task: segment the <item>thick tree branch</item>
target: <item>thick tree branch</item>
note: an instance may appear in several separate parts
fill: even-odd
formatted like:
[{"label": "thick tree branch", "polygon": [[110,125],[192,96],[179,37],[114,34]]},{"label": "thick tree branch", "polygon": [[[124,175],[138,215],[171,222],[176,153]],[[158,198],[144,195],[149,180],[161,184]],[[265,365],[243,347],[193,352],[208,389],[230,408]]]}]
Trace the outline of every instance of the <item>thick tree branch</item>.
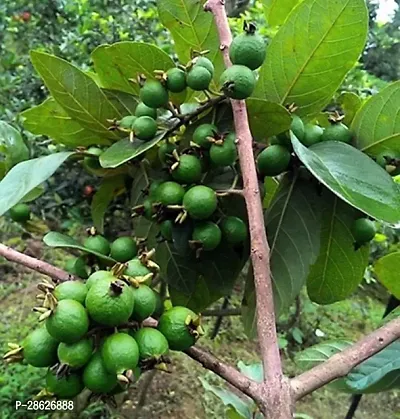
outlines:
[{"label": "thick tree branch", "polygon": [[9,261],[18,263],[31,269],[41,273],[50,277],[57,282],[61,282],[69,280],[74,280],[79,279],[71,274],[48,263],[29,256],[19,252],[5,245],[0,243],[0,255]]},{"label": "thick tree branch", "polygon": [[[264,385],[263,390],[265,396],[262,401],[262,409],[268,416],[276,419],[291,418],[291,401],[289,387],[283,375],[276,330],[272,285],[269,260],[270,252],[264,225],[264,217],[254,158],[252,137],[249,127],[247,111],[245,101],[231,100],[234,119],[236,136],[238,141],[238,151],[243,181],[243,190],[247,208],[251,242],[251,256],[254,274],[254,279],[256,294],[257,326],[258,336],[264,372]],[[208,0],[204,6],[205,10],[213,13],[220,40],[220,48],[223,54],[225,65],[230,67],[229,48],[232,38],[223,0]]]},{"label": "thick tree branch", "polygon": [[338,378],[343,377],[349,373],[352,369],[381,350],[400,337],[400,318],[389,322],[385,325],[368,335],[350,347],[339,353],[333,356],[323,363],[296,377],[291,380],[291,385],[295,399],[298,400],[310,393]]}]

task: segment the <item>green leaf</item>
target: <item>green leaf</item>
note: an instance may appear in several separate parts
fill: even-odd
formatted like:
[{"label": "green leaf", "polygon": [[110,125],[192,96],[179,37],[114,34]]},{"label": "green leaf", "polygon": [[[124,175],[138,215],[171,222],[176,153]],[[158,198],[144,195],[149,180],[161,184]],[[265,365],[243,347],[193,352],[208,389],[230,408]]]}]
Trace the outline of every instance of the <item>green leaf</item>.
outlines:
[{"label": "green leaf", "polygon": [[[370,358],[363,362],[349,373],[346,378],[346,384],[355,392],[361,393],[364,392],[377,392],[382,391],[382,387],[384,390],[389,383],[392,383],[393,375],[389,377],[389,379],[382,381],[381,380],[388,374],[396,370],[400,370],[400,340],[397,340]],[[400,377],[400,371],[397,371],[394,376]],[[380,382],[379,385],[372,387],[374,385]]]},{"label": "green leaf", "polygon": [[0,183],[0,215],[2,215],[15,205],[30,192],[50,177],[65,160],[74,153],[72,152],[63,152],[25,161],[18,164],[11,169]]},{"label": "green leaf", "polygon": [[99,136],[116,140],[120,137],[117,132],[108,130],[110,123],[106,120],[120,119],[123,115],[118,108],[109,101],[103,91],[97,85],[92,78],[73,65],[64,60],[52,55],[36,51],[31,51],[31,60],[36,70],[40,75],[55,100],[59,103],[69,116],[83,126]]},{"label": "green leaf", "polygon": [[25,129],[36,135],[45,135],[51,138],[53,142],[63,144],[70,147],[89,146],[94,144],[101,145],[110,145],[110,140],[102,137],[86,128],[82,127],[77,121],[70,117],[58,103],[52,98],[48,98],[41,104],[25,111],[21,115],[23,118],[23,124]]},{"label": "green leaf", "polygon": [[145,142],[139,140],[135,140],[132,144],[129,139],[123,139],[115,143],[104,152],[100,157],[100,163],[103,168],[115,168],[135,158],[144,153],[150,149],[163,139],[165,135],[165,130],[157,134],[152,140]]},{"label": "green leaf", "polygon": [[[228,407],[228,408],[225,413],[227,419],[242,419],[244,418],[236,409],[232,407]],[[252,419],[250,415],[248,418],[248,419]]]},{"label": "green leaf", "polygon": [[338,103],[341,107],[344,113],[345,117],[343,121],[345,125],[350,126],[357,112],[362,105],[362,101],[360,97],[356,94],[352,92],[345,92],[340,95],[338,99]]},{"label": "green leaf", "polygon": [[262,2],[264,9],[265,16],[268,24],[272,26],[277,26],[283,24],[291,11],[298,4],[300,0],[262,0]]},{"label": "green leaf", "polygon": [[[3,121],[0,121],[0,157],[3,155],[2,163],[4,163],[4,172],[6,172],[12,168],[15,165],[29,158],[29,150],[22,138],[20,134],[15,128]],[[1,178],[4,176],[0,176],[0,180]]]},{"label": "green leaf", "polygon": [[119,193],[125,188],[124,181],[124,176],[117,176],[113,177],[105,178],[101,184],[98,190],[93,197],[91,205],[91,214],[94,226],[100,234],[104,234],[104,217],[108,206]]},{"label": "green leaf", "polygon": [[107,263],[111,265],[117,263],[114,259],[94,251],[90,249],[86,249],[85,247],[81,245],[74,239],[69,236],[56,232],[51,231],[44,236],[43,240],[46,245],[50,247],[61,248],[70,248],[83,251],[83,252],[95,255],[97,257]]},{"label": "green leaf", "polygon": [[[310,182],[297,177],[293,178],[286,176],[283,180],[270,205],[265,215],[268,241],[271,249],[270,259],[275,305],[275,310],[279,314],[292,303],[305,283],[312,265],[317,258],[320,244],[321,208],[315,186]],[[242,320],[246,334],[251,338],[255,336],[256,330],[255,294],[252,268],[248,274],[242,306]]]},{"label": "green leaf", "polygon": [[263,367],[261,363],[252,364],[248,365],[241,361],[239,361],[237,365],[240,372],[249,378],[257,382],[262,382],[263,380]]},{"label": "green leaf", "polygon": [[387,290],[397,298],[400,299],[400,283],[399,279],[400,265],[400,252],[396,252],[387,255],[377,260],[374,266],[374,271],[378,279]]},{"label": "green leaf", "polygon": [[279,186],[279,183],[276,178],[272,177],[265,177],[264,181],[265,195],[263,201],[263,208],[266,209],[268,208]]},{"label": "green leaf", "polygon": [[253,137],[265,139],[269,137],[283,132],[289,130],[291,122],[290,114],[286,108],[276,103],[270,102],[266,100],[253,98],[249,98],[246,102],[249,116],[249,121],[251,130]]},{"label": "green leaf", "polygon": [[[324,362],[331,357],[336,354],[351,346],[352,342],[347,340],[341,339],[343,340],[330,341],[326,341],[308,348],[296,354],[295,359],[295,364],[304,371],[309,369]],[[329,384],[330,387],[340,391],[351,392],[349,387],[346,384],[345,379],[338,379]]]},{"label": "green leaf", "polygon": [[138,42],[121,42],[111,45],[103,45],[96,48],[92,54],[92,58],[96,72],[103,87],[134,94],[138,94],[140,89],[139,85],[128,79],[136,79],[138,75],[142,74],[149,78],[154,78],[154,70],[167,70],[175,65],[171,57],[165,52],[156,46],[150,44]]},{"label": "green leaf", "polygon": [[305,0],[295,8],[268,47],[266,60],[260,70],[259,80],[255,90],[254,96],[284,105],[294,103],[299,107],[297,112],[301,116],[311,116],[316,114],[329,103],[335,91],[341,84],[346,73],[353,67],[364,48],[368,29],[368,15],[365,0],[339,0],[326,2],[325,0]]},{"label": "green leaf", "polygon": [[102,89],[107,98],[115,107],[119,109],[122,115],[133,115],[139,100],[138,100],[137,96],[121,91],[105,89]]},{"label": "green leaf", "polygon": [[348,144],[333,141],[319,143],[309,148],[304,147],[293,134],[292,141],[295,152],[302,162],[316,178],[335,194],[348,203],[376,219],[390,223],[396,223],[400,221],[400,195],[396,184],[387,172],[365,154]]},{"label": "green leaf", "polygon": [[204,379],[200,377],[199,379],[204,389],[212,393],[217,397],[223,402],[225,406],[229,406],[236,410],[236,412],[240,414],[240,417],[251,419],[252,417],[252,408],[251,410],[252,402],[247,403],[241,398],[231,391],[211,385]]},{"label": "green leaf", "polygon": [[[220,75],[224,69],[224,65],[220,48],[220,43],[214,20],[212,13],[206,13],[203,9],[204,1],[182,0],[157,0],[157,4],[159,16],[162,23],[170,32],[174,41],[175,50],[180,61],[185,65],[191,58],[191,52],[209,50],[207,56],[213,63],[215,67],[214,80],[219,80]],[[212,81],[211,88],[217,89],[217,84]]]},{"label": "green leaf", "polygon": [[324,189],[320,200],[322,208],[321,245],[319,255],[315,263],[312,267],[307,282],[307,289],[310,299],[319,304],[330,304],[345,299],[354,292],[362,280],[366,268],[368,264],[369,246],[363,246],[356,251],[354,247],[354,240],[351,230],[354,221],[357,217],[357,210],[342,201],[329,191]]},{"label": "green leaf", "polygon": [[356,139],[356,146],[360,149],[369,154],[375,156],[388,149],[400,153],[400,114],[399,110],[400,98],[400,81],[389,85],[379,93],[371,97],[358,111],[352,123],[351,128]]},{"label": "green leaf", "polygon": [[22,198],[20,202],[26,203],[31,202],[35,200],[42,195],[45,191],[43,185],[39,185],[39,186],[33,189],[26,195]]}]

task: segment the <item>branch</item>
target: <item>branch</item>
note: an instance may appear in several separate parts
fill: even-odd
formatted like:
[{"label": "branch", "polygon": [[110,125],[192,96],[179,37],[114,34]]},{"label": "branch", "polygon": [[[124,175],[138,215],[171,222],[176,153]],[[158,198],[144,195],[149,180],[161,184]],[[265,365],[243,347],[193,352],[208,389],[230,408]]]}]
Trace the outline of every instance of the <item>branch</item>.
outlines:
[{"label": "branch", "polygon": [[242,311],[241,308],[230,308],[226,309],[214,309],[206,310],[201,313],[202,317],[224,317],[237,316],[241,315]]},{"label": "branch", "polygon": [[338,378],[344,377],[355,367],[383,349],[400,337],[400,317],[389,322],[385,325],[365,337],[355,344],[330,358],[326,361],[305,372],[297,377],[293,378],[290,382],[294,396],[296,401],[319,388]]},{"label": "branch", "polygon": [[61,282],[71,280],[77,280],[80,279],[71,274],[48,263],[29,256],[15,250],[5,245],[0,243],[0,255],[9,261],[14,262],[27,267],[50,277],[57,282]]}]

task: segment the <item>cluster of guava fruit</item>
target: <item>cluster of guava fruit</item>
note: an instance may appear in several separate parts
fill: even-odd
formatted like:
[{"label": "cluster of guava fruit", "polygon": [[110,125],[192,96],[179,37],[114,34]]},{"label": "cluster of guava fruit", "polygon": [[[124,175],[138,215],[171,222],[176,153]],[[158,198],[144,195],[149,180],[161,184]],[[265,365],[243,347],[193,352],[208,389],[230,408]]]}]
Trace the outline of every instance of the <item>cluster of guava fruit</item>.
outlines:
[{"label": "cluster of guava fruit", "polygon": [[[199,316],[184,306],[165,307],[159,294],[150,286],[157,265],[149,259],[149,252],[139,251],[134,239],[130,237],[120,237],[107,247],[113,258],[119,262],[110,270],[96,270],[87,279],[71,280],[55,284],[44,282],[37,285],[41,293],[37,297],[42,304],[33,309],[40,314],[39,321],[44,323],[28,335],[20,345],[9,343],[10,351],[3,356],[7,362],[23,362],[36,367],[47,369],[44,388],[39,395],[43,397],[55,397],[61,399],[75,398],[85,388],[91,391],[93,396],[105,399],[125,390],[145,371],[154,368],[167,371],[168,355],[169,350],[183,351],[189,349],[203,332]],[[145,320],[152,316],[159,319],[157,323],[146,324]],[[100,249],[99,240],[94,247],[97,253]],[[102,238],[101,243],[105,250],[106,239]],[[73,273],[79,275],[78,269]]]}]

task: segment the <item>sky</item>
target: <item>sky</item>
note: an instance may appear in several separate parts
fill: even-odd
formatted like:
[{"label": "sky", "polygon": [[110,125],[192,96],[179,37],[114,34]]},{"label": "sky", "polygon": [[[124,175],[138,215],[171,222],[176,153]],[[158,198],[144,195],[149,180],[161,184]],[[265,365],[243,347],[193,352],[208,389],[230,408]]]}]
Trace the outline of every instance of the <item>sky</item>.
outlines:
[{"label": "sky", "polygon": [[379,0],[379,7],[377,13],[377,20],[381,23],[385,23],[391,20],[396,9],[397,5],[395,1],[393,0]]}]

